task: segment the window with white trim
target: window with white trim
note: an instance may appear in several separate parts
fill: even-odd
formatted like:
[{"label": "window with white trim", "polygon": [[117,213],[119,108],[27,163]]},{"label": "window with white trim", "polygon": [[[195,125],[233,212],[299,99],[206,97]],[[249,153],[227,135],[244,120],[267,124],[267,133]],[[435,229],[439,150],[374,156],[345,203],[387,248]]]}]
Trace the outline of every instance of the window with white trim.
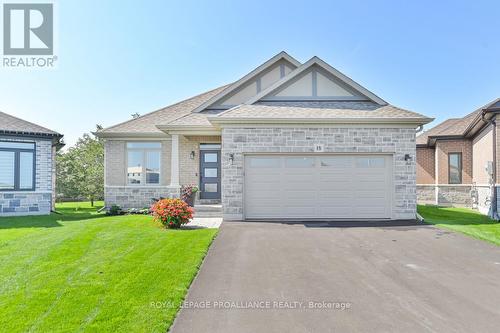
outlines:
[{"label": "window with white trim", "polygon": [[29,142],[0,141],[0,191],[14,190],[20,191],[35,190],[35,143]]},{"label": "window with white trim", "polygon": [[127,185],[159,185],[161,176],[161,142],[127,142]]}]

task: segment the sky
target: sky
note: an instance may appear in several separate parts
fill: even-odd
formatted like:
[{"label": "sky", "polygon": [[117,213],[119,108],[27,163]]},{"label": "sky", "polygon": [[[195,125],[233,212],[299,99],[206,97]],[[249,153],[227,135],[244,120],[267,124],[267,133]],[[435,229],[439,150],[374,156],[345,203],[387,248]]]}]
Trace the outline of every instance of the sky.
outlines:
[{"label": "sky", "polygon": [[50,70],[0,70],[0,110],[63,133],[68,146],[72,146],[83,133],[93,131],[97,123],[106,127],[130,119],[133,113],[144,114],[200,93],[237,80],[271,57],[283,50],[302,62],[316,55],[391,104],[436,118],[429,128],[449,117],[460,117],[500,96],[500,1],[494,1],[271,1],[211,1],[58,0],[56,4],[58,68]]}]

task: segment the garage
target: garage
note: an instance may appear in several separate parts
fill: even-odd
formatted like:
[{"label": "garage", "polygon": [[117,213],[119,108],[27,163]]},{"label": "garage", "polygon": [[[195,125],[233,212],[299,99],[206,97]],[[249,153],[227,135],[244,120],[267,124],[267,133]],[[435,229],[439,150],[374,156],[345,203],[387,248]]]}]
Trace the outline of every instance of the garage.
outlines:
[{"label": "garage", "polygon": [[376,154],[364,155],[353,154],[339,155],[284,155],[271,154],[267,155],[245,155],[244,208],[245,218],[250,219],[283,218],[298,219],[390,219],[392,203],[392,155],[380,155]]}]

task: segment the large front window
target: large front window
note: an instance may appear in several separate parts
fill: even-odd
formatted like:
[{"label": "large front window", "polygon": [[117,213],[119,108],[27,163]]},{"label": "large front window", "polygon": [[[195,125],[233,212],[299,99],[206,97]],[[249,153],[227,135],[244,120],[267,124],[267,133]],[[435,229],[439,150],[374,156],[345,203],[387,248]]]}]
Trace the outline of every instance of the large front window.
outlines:
[{"label": "large front window", "polygon": [[0,190],[35,190],[35,183],[34,179],[35,175],[35,144],[27,142],[14,142],[0,141]]},{"label": "large front window", "polygon": [[448,171],[449,177],[449,184],[461,184],[462,182],[462,154],[460,153],[449,153],[448,158],[449,167]]},{"label": "large front window", "polygon": [[160,177],[161,143],[157,142],[127,142],[127,149],[128,162],[127,167],[127,183],[130,185],[156,185],[160,184]]}]

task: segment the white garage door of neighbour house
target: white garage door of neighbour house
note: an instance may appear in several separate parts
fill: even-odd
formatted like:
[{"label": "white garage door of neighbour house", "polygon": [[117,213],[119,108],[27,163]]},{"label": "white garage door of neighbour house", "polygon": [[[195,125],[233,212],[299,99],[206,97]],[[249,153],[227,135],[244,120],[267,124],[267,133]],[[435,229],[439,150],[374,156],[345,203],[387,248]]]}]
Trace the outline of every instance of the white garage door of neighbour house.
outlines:
[{"label": "white garage door of neighbour house", "polygon": [[392,195],[392,155],[387,155],[246,155],[245,160],[245,181],[244,185],[245,217],[251,219],[279,218],[314,219],[387,219],[391,217]]}]

